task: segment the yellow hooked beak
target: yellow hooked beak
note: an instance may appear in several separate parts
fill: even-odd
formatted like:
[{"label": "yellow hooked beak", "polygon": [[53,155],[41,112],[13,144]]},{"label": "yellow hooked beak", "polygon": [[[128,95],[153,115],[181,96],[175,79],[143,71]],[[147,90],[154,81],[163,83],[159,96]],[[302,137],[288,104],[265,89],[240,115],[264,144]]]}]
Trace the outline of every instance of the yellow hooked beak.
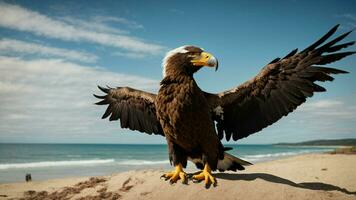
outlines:
[{"label": "yellow hooked beak", "polygon": [[206,52],[202,52],[201,54],[192,60],[191,59],[191,64],[192,62],[194,66],[202,66],[215,67],[215,72],[218,68],[218,60],[211,54]]}]

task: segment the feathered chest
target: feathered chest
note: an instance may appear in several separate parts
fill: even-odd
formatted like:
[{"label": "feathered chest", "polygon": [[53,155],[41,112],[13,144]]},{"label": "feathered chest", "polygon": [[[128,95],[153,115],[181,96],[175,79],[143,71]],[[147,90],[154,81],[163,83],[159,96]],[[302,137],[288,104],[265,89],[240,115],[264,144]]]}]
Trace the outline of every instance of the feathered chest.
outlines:
[{"label": "feathered chest", "polygon": [[193,78],[184,78],[177,79],[171,79],[165,78],[161,83],[162,85],[158,93],[156,100],[157,115],[159,119],[167,122],[174,123],[178,121],[183,121],[189,118],[191,118],[194,113],[201,112],[207,108],[207,103],[202,91],[200,89],[195,82]]}]

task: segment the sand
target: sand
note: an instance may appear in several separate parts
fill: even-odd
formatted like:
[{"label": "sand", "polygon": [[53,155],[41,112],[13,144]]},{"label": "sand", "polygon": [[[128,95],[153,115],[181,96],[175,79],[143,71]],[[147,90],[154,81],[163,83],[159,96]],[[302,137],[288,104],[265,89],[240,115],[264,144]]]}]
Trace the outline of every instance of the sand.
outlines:
[{"label": "sand", "polygon": [[256,199],[272,200],[285,199],[356,199],[356,155],[326,154],[309,154],[284,159],[256,164],[248,167],[245,171],[221,173],[215,173],[219,184],[215,187],[205,188],[203,183],[194,183],[189,180],[188,185],[184,185],[179,182],[173,185],[159,178],[164,171],[157,170],[131,171],[102,177],[80,178],[74,178],[22,183],[0,184],[0,199],[92,199],[247,199],[251,200]]}]

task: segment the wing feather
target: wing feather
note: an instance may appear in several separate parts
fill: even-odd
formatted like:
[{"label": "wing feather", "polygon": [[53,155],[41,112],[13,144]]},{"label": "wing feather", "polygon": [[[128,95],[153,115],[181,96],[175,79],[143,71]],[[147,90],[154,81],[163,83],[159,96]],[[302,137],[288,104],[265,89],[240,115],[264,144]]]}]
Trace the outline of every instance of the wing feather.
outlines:
[{"label": "wing feather", "polygon": [[314,82],[319,81],[332,81],[334,78],[330,75],[347,73],[346,71],[329,67],[321,66],[340,60],[356,52],[336,52],[342,49],[351,46],[355,42],[349,42],[341,44],[337,44],[352,32],[347,32],[324,44],[336,31],[339,25],[337,25],[317,41],[302,51],[294,50],[281,59],[275,59],[268,64],[252,79],[235,88],[223,92],[215,95],[206,93],[208,102],[213,110],[219,106],[222,108],[223,113],[213,113],[213,118],[217,122],[216,126],[219,138],[221,139],[225,136],[226,140],[237,140],[248,136],[274,123],[284,116],[286,116],[300,105],[305,102],[307,98],[313,96],[314,92],[323,92],[327,90]]},{"label": "wing feather", "polygon": [[120,124],[122,128],[127,128],[150,134],[158,134],[164,136],[162,129],[158,120],[156,116],[155,106],[154,102],[156,95],[146,92],[126,87],[111,88],[109,87],[106,88],[98,86],[99,89],[107,95],[100,96],[93,94],[97,98],[102,100],[95,104],[100,105],[109,105],[103,114],[102,119],[109,118],[110,121],[120,120]]}]

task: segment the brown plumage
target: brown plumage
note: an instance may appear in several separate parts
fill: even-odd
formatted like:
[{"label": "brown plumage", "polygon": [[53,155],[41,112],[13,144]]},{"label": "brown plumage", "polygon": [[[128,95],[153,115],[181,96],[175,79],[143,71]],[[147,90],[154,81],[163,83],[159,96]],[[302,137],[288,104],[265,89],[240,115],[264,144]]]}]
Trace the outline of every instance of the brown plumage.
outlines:
[{"label": "brown plumage", "polygon": [[[160,122],[165,133],[166,138],[169,145],[170,159],[174,164],[180,163],[184,166],[186,166],[187,157],[196,158],[202,158],[208,162],[212,166],[216,166],[212,169],[216,169],[218,157],[223,158],[223,151],[222,146],[215,132],[214,123],[211,117],[209,103],[206,99],[203,93],[197,85],[192,76],[183,72],[177,70],[174,74],[169,74],[162,80],[160,89],[156,101],[157,115]],[[180,65],[181,63],[170,62],[170,67],[175,68],[175,65]],[[174,150],[177,148],[181,149],[178,151]]]},{"label": "brown plumage", "polygon": [[192,46],[185,46],[169,51],[164,60],[164,75],[158,95],[129,88],[100,88],[107,95],[95,97],[103,99],[98,105],[108,104],[109,106],[103,116],[105,118],[110,116],[109,120],[116,120],[120,119],[121,127],[148,133],[158,134],[166,137],[171,163],[176,166],[180,164],[185,167],[189,158],[201,169],[207,163],[212,170],[242,170],[244,165],[251,164],[226,153],[224,148],[220,141],[223,138],[237,140],[253,134],[274,123],[294,110],[315,92],[322,92],[327,90],[314,82],[319,81],[333,81],[331,74],[347,73],[346,71],[322,66],[341,59],[355,52],[337,52],[355,43],[353,42],[337,44],[351,32],[348,32],[322,45],[330,36],[334,34],[338,26],[336,26],[316,42],[300,52],[296,49],[281,59],[275,59],[264,67],[255,77],[235,88],[217,94],[213,94],[202,91],[197,85],[193,77],[194,73],[204,66],[217,66],[217,60],[209,54],[204,52],[201,48]]}]

